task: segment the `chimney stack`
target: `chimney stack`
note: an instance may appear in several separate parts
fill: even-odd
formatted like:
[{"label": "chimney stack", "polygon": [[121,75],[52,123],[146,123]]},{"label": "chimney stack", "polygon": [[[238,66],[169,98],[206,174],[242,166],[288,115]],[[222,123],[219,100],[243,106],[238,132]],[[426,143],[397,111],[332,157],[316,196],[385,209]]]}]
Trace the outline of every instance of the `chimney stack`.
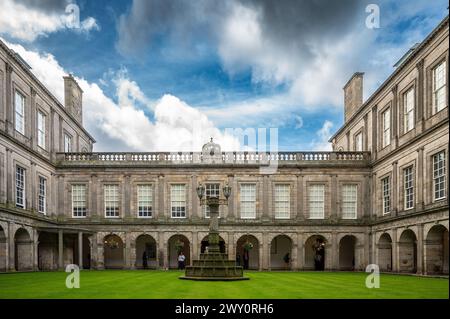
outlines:
[{"label": "chimney stack", "polygon": [[353,75],[344,87],[344,98],[345,114],[344,112],[345,124],[349,120],[354,113],[362,106],[363,102],[363,77],[364,73],[360,72],[353,73]]},{"label": "chimney stack", "polygon": [[71,73],[67,76],[63,77],[64,81],[64,105],[67,111],[82,125],[82,94],[83,92]]}]

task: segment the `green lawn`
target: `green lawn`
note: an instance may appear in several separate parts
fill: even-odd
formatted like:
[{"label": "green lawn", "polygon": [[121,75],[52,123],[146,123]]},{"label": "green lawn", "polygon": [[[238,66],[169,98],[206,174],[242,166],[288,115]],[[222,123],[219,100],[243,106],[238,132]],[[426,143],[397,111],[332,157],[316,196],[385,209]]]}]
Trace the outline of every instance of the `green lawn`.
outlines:
[{"label": "green lawn", "polygon": [[165,298],[173,298],[177,299],[188,298],[298,298],[443,298],[449,298],[449,279],[419,277],[402,275],[381,274],[379,289],[369,289],[365,287],[366,273],[326,272],[246,272],[246,276],[250,277],[249,281],[226,282],[202,282],[181,280],[177,278],[184,273],[178,271],[81,271],[80,280],[81,287],[77,289],[69,289],[65,287],[66,272],[40,272],[30,273],[0,274],[0,298]]}]

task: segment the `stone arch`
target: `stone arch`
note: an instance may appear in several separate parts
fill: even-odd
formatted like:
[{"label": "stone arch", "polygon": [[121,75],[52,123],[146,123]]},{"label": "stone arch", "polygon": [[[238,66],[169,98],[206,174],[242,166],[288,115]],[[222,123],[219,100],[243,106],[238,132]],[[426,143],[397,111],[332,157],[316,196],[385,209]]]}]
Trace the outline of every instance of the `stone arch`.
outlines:
[{"label": "stone arch", "polygon": [[[248,234],[240,236],[236,243],[236,261],[238,266],[243,266],[244,268],[258,270],[260,266],[259,263],[259,243],[258,239],[253,235]],[[248,243],[252,245],[252,248],[246,251],[246,247],[249,247]],[[248,268],[247,265],[247,261],[243,262],[245,258],[248,258]]]},{"label": "stone arch", "polygon": [[417,239],[416,235],[412,229],[406,229],[401,233],[398,245],[399,253],[399,271],[402,272],[415,273],[417,270]]},{"label": "stone arch", "polygon": [[103,242],[104,266],[107,269],[120,269],[124,268],[124,243],[122,239],[119,235],[113,234],[109,234],[104,237]]},{"label": "stone arch", "polygon": [[355,258],[355,254],[357,238],[353,235],[345,235],[340,239],[339,244],[339,270],[355,270],[356,261]]},{"label": "stone arch", "polygon": [[31,237],[29,233],[25,228],[21,227],[15,232],[14,239],[15,259],[14,264],[15,262],[15,270],[20,271],[32,270],[33,250],[33,243]]},{"label": "stone arch", "polygon": [[152,268],[158,268],[157,259],[157,246],[156,241],[151,235],[147,234],[141,234],[136,238],[135,242],[136,258],[136,262],[135,264],[136,268],[144,268],[144,252],[146,253],[147,259],[147,267]]},{"label": "stone arch", "polygon": [[449,248],[448,244],[449,242],[449,234],[448,229],[444,226],[439,224],[431,227],[427,234],[425,244],[425,267],[427,274],[448,274],[449,272],[448,261],[449,263],[449,254],[448,256]]},{"label": "stone arch", "polygon": [[5,272],[7,269],[7,236],[1,224],[0,226],[0,272]]},{"label": "stone arch", "polygon": [[180,234],[175,234],[170,237],[168,241],[168,262],[169,260],[168,268],[178,268],[178,256],[180,252],[184,252],[182,253],[186,256],[185,263],[186,265],[190,265],[190,242],[188,238],[184,235]]},{"label": "stone arch", "polygon": [[59,257],[58,248],[58,233],[52,233],[41,231],[38,238],[38,270],[58,270],[58,255]]},{"label": "stone arch", "polygon": [[[205,236],[204,236],[200,243],[200,253],[205,253],[206,249],[209,245],[208,239],[208,235],[207,235]],[[219,236],[219,242],[220,252],[222,253],[226,253],[226,243],[222,236]]]},{"label": "stone arch", "polygon": [[[291,261],[292,257],[292,251],[293,243],[292,238],[284,234],[274,236],[271,242],[270,249],[270,269],[286,270],[290,270],[292,265]],[[285,259],[288,253],[289,254],[287,264]]]},{"label": "stone arch", "polygon": [[305,270],[325,270],[325,261],[327,257],[327,253],[326,248],[327,241],[325,237],[321,235],[312,235],[305,241],[304,254],[304,266]]},{"label": "stone arch", "polygon": [[378,260],[377,262],[379,266],[381,271],[392,271],[392,264],[393,266],[392,257],[392,240],[391,236],[387,233],[382,233],[378,241],[377,248]]}]

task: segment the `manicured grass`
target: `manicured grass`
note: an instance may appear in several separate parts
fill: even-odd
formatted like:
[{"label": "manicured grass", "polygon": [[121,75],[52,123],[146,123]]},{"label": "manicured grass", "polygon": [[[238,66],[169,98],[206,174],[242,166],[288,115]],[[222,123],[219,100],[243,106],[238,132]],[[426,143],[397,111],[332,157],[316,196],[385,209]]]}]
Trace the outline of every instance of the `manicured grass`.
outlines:
[{"label": "manicured grass", "polygon": [[430,278],[402,275],[381,274],[379,289],[368,289],[365,285],[366,273],[336,272],[246,272],[246,276],[250,277],[249,281],[227,282],[202,282],[181,280],[177,278],[184,274],[179,271],[122,271],[81,271],[80,280],[81,287],[77,289],[68,289],[65,285],[67,273],[63,272],[40,272],[30,273],[0,274],[0,298],[152,298],[171,298],[175,299],[192,298],[217,298],[221,299],[236,298],[287,298],[291,299],[304,298],[324,299],[339,298],[449,298],[449,279]]}]

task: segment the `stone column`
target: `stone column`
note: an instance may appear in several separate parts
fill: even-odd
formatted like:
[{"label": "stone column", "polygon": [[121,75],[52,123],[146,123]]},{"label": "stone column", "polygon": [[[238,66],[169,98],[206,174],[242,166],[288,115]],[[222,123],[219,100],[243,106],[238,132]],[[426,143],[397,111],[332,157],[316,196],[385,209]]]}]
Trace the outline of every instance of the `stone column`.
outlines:
[{"label": "stone column", "polygon": [[303,185],[303,175],[301,174],[297,176],[297,194],[295,194],[297,202],[297,206],[296,219],[300,221],[304,220],[307,216],[304,216],[304,207],[303,194],[304,190]]},{"label": "stone column", "polygon": [[299,269],[299,265],[298,246],[298,242],[296,233],[293,237],[292,241],[291,258],[292,261],[291,266],[291,270],[293,270],[297,271]]},{"label": "stone column", "polygon": [[300,270],[304,269],[304,265],[305,257],[304,251],[305,247],[304,242],[304,237],[302,233],[298,233],[297,236],[297,241],[298,245],[297,248],[298,254],[297,252],[298,266],[298,270]]},{"label": "stone column", "polygon": [[125,268],[131,269],[132,268],[131,261],[131,242],[130,233],[128,232],[126,233],[125,234],[124,252],[125,260]]},{"label": "stone column", "polygon": [[13,68],[11,64],[7,63],[6,64],[6,79],[5,83],[6,89],[6,103],[5,107],[6,111],[6,130],[8,134],[13,135],[14,131],[13,116],[14,112],[13,107],[13,101],[11,100],[12,94],[12,86],[11,75],[13,71]]},{"label": "stone column", "polygon": [[[333,264],[336,264],[337,257],[335,256],[338,256],[338,245],[336,245],[336,242],[332,242],[330,245],[330,243],[326,243],[325,246],[325,269],[326,271],[330,271],[333,270]],[[330,258],[330,254],[328,253],[331,251],[333,251],[332,258]]]},{"label": "stone column", "polygon": [[[31,193],[32,194],[36,194],[38,193],[36,189],[38,178],[36,172],[36,164],[33,160],[30,163],[30,177],[29,181],[26,181],[27,186],[30,185]],[[30,201],[30,206],[26,206],[27,208],[31,208],[34,210],[38,211],[37,196],[31,196]],[[26,197],[28,197],[27,195],[26,193]],[[27,203],[28,205],[28,200]]]},{"label": "stone column", "polygon": [[31,132],[30,137],[30,147],[34,150],[38,149],[37,148],[37,136],[35,133],[37,130],[36,126],[37,118],[36,96],[36,90],[32,87],[31,86],[30,93],[30,110],[29,114],[31,122],[30,125]]},{"label": "stone column", "polygon": [[165,180],[164,175],[160,175],[158,178],[159,181],[158,182],[159,189],[158,190],[158,197],[159,201],[158,205],[159,209],[158,216],[158,220],[164,220],[166,215],[166,211],[164,194],[165,192]]},{"label": "stone column", "polygon": [[78,232],[78,265],[80,269],[83,269],[83,234],[82,232]]},{"label": "stone column", "polygon": [[37,230],[35,229],[33,229],[33,235],[32,233],[33,239],[33,269],[34,271],[38,271],[39,269],[38,261],[39,263],[38,256],[38,250],[39,240],[38,242],[39,235]]},{"label": "stone column", "polygon": [[234,260],[236,259],[236,249],[234,239],[234,233],[232,232],[228,232],[228,258]]},{"label": "stone column", "polygon": [[63,251],[64,246],[63,239],[63,230],[61,229],[59,230],[58,231],[58,266],[59,270],[63,270],[64,268],[63,260],[64,255],[63,257],[64,249]]},{"label": "stone column", "polygon": [[418,101],[416,110],[415,114],[416,124],[416,133],[418,134],[422,132],[423,131],[424,109],[424,60],[423,58],[416,64],[417,72],[418,70],[417,91],[417,101]]},{"label": "stone column", "polygon": [[337,241],[337,234],[334,230],[331,235],[331,254],[329,249],[327,249],[329,245],[328,243],[325,247],[325,258],[327,261],[327,253],[329,257],[331,255],[332,261],[331,262],[331,269],[334,270],[338,270],[339,268],[339,244]]},{"label": "stone column", "polygon": [[92,174],[91,177],[91,181],[89,189],[90,197],[90,205],[88,214],[94,219],[98,219],[99,217],[98,204],[97,198],[98,200],[98,190],[99,192],[98,178],[96,174]]},{"label": "stone column", "polygon": [[399,270],[399,255],[397,234],[397,230],[398,229],[394,228],[392,234],[392,271],[394,272],[398,272]]},{"label": "stone column", "polygon": [[[191,259],[193,260],[197,260],[200,258],[199,249],[198,237],[198,233],[197,231],[193,231],[192,234],[192,252]],[[196,197],[198,198],[197,195]]]},{"label": "stone column", "polygon": [[97,234],[97,269],[105,269],[104,260],[104,246],[103,237],[101,237],[101,234]]},{"label": "stone column", "polygon": [[395,161],[391,164],[393,165],[392,172],[392,183],[391,188],[392,200],[391,211],[392,216],[396,216],[397,215],[398,205],[398,191],[399,187],[398,182],[398,170],[397,172],[398,163],[399,162]]},{"label": "stone column", "polygon": [[9,250],[8,248],[9,256],[9,267],[10,271],[15,271],[15,239],[14,237],[15,233],[14,224],[10,222],[8,222],[8,242]]},{"label": "stone column", "polygon": [[424,225],[419,223],[418,228],[418,236],[416,246],[417,244],[417,274],[423,274],[424,272],[424,235],[423,237]]},{"label": "stone column", "polygon": [[414,179],[416,183],[415,187],[417,187],[417,195],[415,199],[416,203],[417,211],[419,211],[423,210],[424,202],[424,193],[426,186],[424,183],[424,176],[423,172],[424,164],[424,146],[421,147],[417,149],[418,154],[417,173],[417,178]]},{"label": "stone column", "polygon": [[395,85],[392,89],[393,100],[392,103],[392,124],[393,122],[392,129],[392,134],[394,141],[394,148],[396,149],[398,146],[398,97],[397,95],[398,87],[399,86]]},{"label": "stone column", "polygon": [[378,115],[378,110],[377,112],[378,106],[376,105],[372,107],[372,154],[372,161],[376,160],[377,158],[377,148],[378,136],[377,131],[378,133],[378,121],[377,123]]},{"label": "stone column", "polygon": [[270,176],[268,175],[263,175],[262,180],[262,199],[263,203],[262,208],[262,221],[268,221],[272,218],[274,218],[275,217],[270,215],[270,211],[271,211],[269,203],[270,201],[271,193]]},{"label": "stone column", "polygon": [[96,233],[91,236],[91,246],[90,244],[91,252],[90,250],[91,256],[90,265],[92,269],[98,269],[98,250],[97,233]]},{"label": "stone column", "polygon": [[126,218],[131,218],[137,215],[134,215],[135,212],[131,212],[131,186],[130,179],[131,181],[130,175],[124,175],[124,183],[122,184],[123,192],[124,193],[122,197],[123,201],[122,208],[124,210],[122,215]]},{"label": "stone column", "polygon": [[365,151],[369,151],[368,144],[368,113],[366,113],[363,118],[364,122],[364,131],[363,136],[364,138],[362,150]]},{"label": "stone column", "polygon": [[331,191],[330,195],[331,199],[330,213],[330,217],[329,217],[332,221],[336,221],[342,217],[339,211],[340,210],[339,199],[337,183],[337,175],[332,174],[330,175],[331,179]]}]

